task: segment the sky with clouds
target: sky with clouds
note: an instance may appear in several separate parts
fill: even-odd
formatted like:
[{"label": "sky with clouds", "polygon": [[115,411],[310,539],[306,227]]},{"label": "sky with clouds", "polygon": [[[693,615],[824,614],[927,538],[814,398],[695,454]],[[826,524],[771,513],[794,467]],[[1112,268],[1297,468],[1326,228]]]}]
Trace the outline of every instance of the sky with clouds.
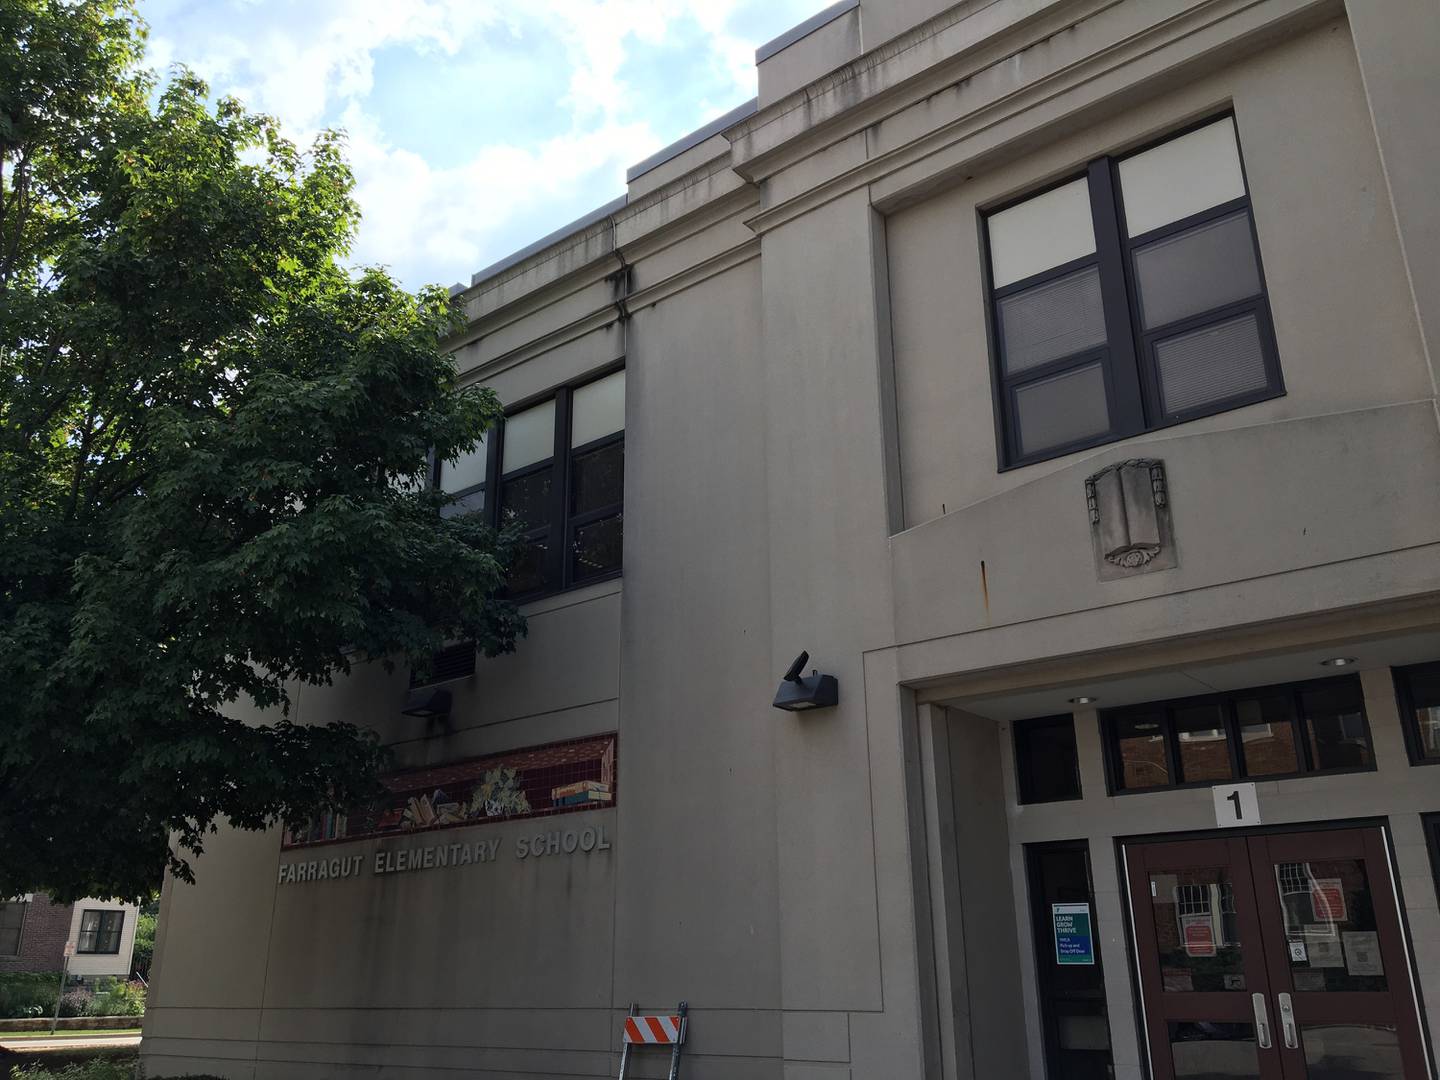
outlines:
[{"label": "sky with clouds", "polygon": [[140,12],[150,25],[149,64],[161,70],[182,62],[208,80],[216,93],[238,95],[250,108],[279,116],[291,138],[303,143],[325,126],[345,129],[363,215],[354,261],[384,264],[406,285],[468,283],[472,273],[623,193],[626,168],[755,95],[754,48],[823,8],[825,0],[215,0],[140,0]]}]

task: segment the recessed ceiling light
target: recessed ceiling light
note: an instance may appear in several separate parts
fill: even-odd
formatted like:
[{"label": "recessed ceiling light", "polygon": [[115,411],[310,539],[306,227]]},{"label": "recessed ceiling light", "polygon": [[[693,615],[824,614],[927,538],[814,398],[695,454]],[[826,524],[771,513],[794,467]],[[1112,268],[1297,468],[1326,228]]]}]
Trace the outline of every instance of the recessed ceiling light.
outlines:
[{"label": "recessed ceiling light", "polygon": [[1069,703],[1076,705],[1085,705],[1093,703],[1099,700],[1098,697],[1082,695],[1068,699]]},{"label": "recessed ceiling light", "polygon": [[1320,661],[1321,666],[1332,667],[1344,667],[1352,665],[1356,663],[1356,658],[1344,656],[1327,658]]}]

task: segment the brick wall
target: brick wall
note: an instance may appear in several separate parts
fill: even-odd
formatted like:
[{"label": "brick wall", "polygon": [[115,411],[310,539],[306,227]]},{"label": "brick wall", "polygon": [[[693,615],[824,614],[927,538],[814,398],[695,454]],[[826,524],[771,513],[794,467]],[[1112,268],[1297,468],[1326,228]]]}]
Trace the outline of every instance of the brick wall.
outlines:
[{"label": "brick wall", "polygon": [[26,908],[20,943],[20,955],[11,957],[0,957],[0,972],[38,972],[59,971],[63,963],[63,950],[71,928],[73,904],[53,905],[47,896],[37,893]]}]

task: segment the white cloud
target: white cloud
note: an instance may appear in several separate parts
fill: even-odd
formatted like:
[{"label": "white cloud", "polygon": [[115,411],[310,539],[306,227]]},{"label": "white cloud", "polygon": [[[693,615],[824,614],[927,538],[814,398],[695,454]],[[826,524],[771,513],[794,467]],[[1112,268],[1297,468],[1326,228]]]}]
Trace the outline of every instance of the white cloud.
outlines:
[{"label": "white cloud", "polygon": [[[470,272],[560,225],[573,214],[548,215],[547,207],[563,205],[579,213],[622,192],[625,169],[665,143],[645,115],[645,103],[623,77],[626,66],[666,43],[667,34],[683,25],[703,31],[703,54],[686,58],[686,70],[674,72],[676,95],[685,95],[688,72],[723,73],[691,96],[694,126],[754,95],[753,41],[742,40],[728,29],[741,0],[532,0],[522,5],[493,0],[254,0],[199,19],[185,0],[151,0],[142,10],[152,24],[151,61],[161,66],[177,60],[193,66],[218,92],[238,95],[250,108],[277,115],[292,138],[304,142],[325,125],[346,128],[364,219],[355,249],[356,261],[386,263],[412,288],[426,281],[468,281]],[[506,38],[543,36],[561,43],[565,70],[535,69],[534,85],[553,86],[560,117],[545,136],[485,142],[438,165],[381,125],[372,95],[377,52],[398,47],[427,56],[458,57],[470,49],[493,49]],[[820,6],[813,0],[776,0],[768,10],[778,32]],[[463,88],[439,88],[438,95],[463,100]]]}]

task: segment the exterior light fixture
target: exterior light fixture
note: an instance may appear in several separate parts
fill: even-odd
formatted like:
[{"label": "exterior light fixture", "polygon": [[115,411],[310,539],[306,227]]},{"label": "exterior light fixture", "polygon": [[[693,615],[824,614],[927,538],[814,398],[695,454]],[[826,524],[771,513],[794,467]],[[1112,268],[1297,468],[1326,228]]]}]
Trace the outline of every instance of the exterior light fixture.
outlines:
[{"label": "exterior light fixture", "polygon": [[814,668],[809,676],[802,676],[801,671],[809,659],[808,651],[802,651],[785,674],[775,696],[773,703],[774,707],[788,711],[801,711],[837,705],[838,699],[838,682],[834,676],[818,673]]},{"label": "exterior light fixture", "polygon": [[405,707],[401,711],[403,715],[420,718],[430,719],[449,716],[451,708],[451,693],[447,688],[422,688],[408,691]]},{"label": "exterior light fixture", "polygon": [[1337,668],[1350,666],[1356,663],[1356,658],[1350,657],[1337,656],[1324,659],[1320,661],[1321,666],[1332,667]]},{"label": "exterior light fixture", "polygon": [[1075,705],[1086,705],[1094,703],[1098,701],[1098,697],[1084,695],[1068,698],[1069,703]]}]

